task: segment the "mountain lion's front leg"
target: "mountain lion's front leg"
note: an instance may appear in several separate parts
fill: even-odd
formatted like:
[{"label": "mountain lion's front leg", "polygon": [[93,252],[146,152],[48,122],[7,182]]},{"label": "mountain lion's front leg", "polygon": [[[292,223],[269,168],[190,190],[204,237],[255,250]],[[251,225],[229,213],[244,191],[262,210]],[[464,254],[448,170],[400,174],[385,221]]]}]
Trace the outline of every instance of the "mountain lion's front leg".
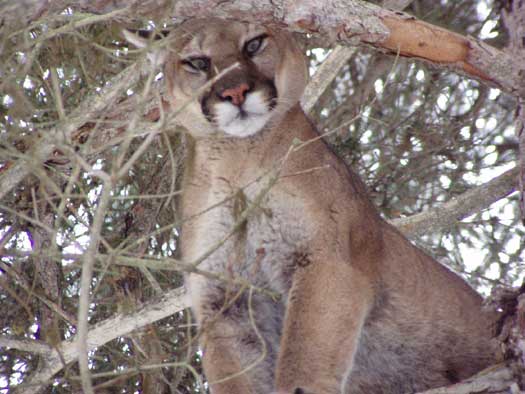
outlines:
[{"label": "mountain lion's front leg", "polygon": [[372,303],[373,293],[371,285],[366,275],[346,262],[323,259],[313,260],[307,267],[297,267],[289,297],[276,374],[276,391],[280,394],[308,393],[323,394],[338,394],[342,392],[342,385],[351,367],[363,324]]},{"label": "mountain lion's front leg", "polygon": [[193,309],[200,325],[201,335],[199,342],[203,352],[203,368],[213,394],[258,394],[271,392],[274,374],[276,355],[282,322],[283,307],[266,296],[244,289],[232,289],[194,275],[188,281],[193,300]]},{"label": "mountain lion's front leg", "polygon": [[241,362],[241,357],[242,347],[238,332],[236,332],[233,322],[221,317],[211,325],[204,325],[204,332],[200,342],[203,352],[203,367],[211,388],[212,394],[239,394],[243,393],[252,394],[256,393],[254,386],[251,379],[251,374],[243,371],[243,366]]}]

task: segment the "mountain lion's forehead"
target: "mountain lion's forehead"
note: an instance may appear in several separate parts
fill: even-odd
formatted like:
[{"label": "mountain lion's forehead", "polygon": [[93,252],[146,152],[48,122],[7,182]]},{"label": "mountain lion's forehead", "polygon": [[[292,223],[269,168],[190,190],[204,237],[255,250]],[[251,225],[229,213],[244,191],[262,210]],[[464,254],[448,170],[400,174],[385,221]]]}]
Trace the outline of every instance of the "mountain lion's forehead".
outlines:
[{"label": "mountain lion's forehead", "polygon": [[266,32],[264,27],[252,24],[218,19],[200,19],[198,20],[186,22],[184,28],[187,40],[183,48],[182,52],[187,53],[195,53],[202,52],[206,53],[213,49],[214,50],[240,49],[245,41]]}]

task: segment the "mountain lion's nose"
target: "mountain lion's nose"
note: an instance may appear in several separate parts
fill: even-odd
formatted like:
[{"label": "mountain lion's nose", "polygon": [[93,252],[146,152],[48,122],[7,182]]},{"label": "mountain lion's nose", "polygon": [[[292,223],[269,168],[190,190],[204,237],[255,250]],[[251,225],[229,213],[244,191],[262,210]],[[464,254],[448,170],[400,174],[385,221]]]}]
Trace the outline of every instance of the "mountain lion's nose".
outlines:
[{"label": "mountain lion's nose", "polygon": [[251,89],[247,83],[242,83],[235,87],[226,89],[221,92],[220,96],[222,99],[230,101],[233,105],[240,106],[244,103],[246,97],[246,93]]}]

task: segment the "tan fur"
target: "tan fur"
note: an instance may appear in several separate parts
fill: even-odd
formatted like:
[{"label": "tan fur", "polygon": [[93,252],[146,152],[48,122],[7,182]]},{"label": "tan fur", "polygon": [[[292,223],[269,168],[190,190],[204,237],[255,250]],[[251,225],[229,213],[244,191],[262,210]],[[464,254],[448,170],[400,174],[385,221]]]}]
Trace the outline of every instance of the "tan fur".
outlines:
[{"label": "tan fur", "polygon": [[[225,242],[198,266],[231,279],[243,279],[281,295],[281,300],[275,301],[265,294],[225,281],[214,280],[195,274],[188,275],[187,284],[193,300],[193,310],[201,327],[204,369],[213,394],[267,394],[274,390],[280,393],[316,393],[408,393],[448,384],[473,374],[491,363],[494,355],[490,339],[493,317],[481,311],[481,299],[464,281],[411,244],[394,228],[382,220],[368,199],[362,182],[318,139],[290,153],[290,147],[319,136],[298,105],[306,80],[305,60],[288,33],[235,22],[206,20],[187,22],[176,34],[166,56],[165,74],[174,111],[205,83],[236,60],[241,65],[191,102],[179,120],[195,139],[184,186],[183,215],[190,220],[184,222],[181,240],[182,256],[185,261],[194,261],[220,242]],[[252,136],[241,138],[227,136],[202,114],[203,101],[219,102],[223,91],[216,86],[230,89],[249,80],[265,95],[272,95],[267,78],[276,82],[277,103],[266,126]],[[183,60],[192,55],[206,55],[213,66],[206,75],[190,74]],[[262,32],[268,35],[264,49],[250,60],[242,54],[242,43]]]}]

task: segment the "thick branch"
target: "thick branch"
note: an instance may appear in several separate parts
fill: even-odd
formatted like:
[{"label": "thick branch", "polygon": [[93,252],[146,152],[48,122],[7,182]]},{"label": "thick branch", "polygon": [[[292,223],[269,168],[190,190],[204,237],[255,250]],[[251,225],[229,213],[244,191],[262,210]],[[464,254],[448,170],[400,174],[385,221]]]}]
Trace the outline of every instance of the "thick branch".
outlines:
[{"label": "thick branch", "polygon": [[4,336],[0,336],[0,348],[11,348],[33,353],[38,354],[46,355],[53,351],[50,345],[42,341],[33,340],[29,339],[21,339],[2,335]]},{"label": "thick branch", "polygon": [[503,366],[500,366],[495,368],[491,368],[478,374],[473,377],[459,383],[449,386],[439,388],[417,393],[418,394],[472,394],[476,393],[495,394],[504,394],[515,391],[510,390],[511,386],[515,385],[512,372],[507,368]]},{"label": "thick branch", "polygon": [[339,73],[343,66],[348,62],[350,58],[356,51],[350,48],[342,46],[337,46],[323,62],[319,67],[313,77],[308,84],[301,99],[301,105],[305,113],[310,114],[319,99],[331,83]]},{"label": "thick branch", "polygon": [[392,223],[395,226],[407,236],[414,237],[430,232],[444,229],[454,224],[458,221],[479,211],[486,208],[498,200],[507,196],[516,190],[517,180],[519,169],[514,168],[486,183],[476,187],[447,202],[421,213],[405,218],[393,220]]}]

